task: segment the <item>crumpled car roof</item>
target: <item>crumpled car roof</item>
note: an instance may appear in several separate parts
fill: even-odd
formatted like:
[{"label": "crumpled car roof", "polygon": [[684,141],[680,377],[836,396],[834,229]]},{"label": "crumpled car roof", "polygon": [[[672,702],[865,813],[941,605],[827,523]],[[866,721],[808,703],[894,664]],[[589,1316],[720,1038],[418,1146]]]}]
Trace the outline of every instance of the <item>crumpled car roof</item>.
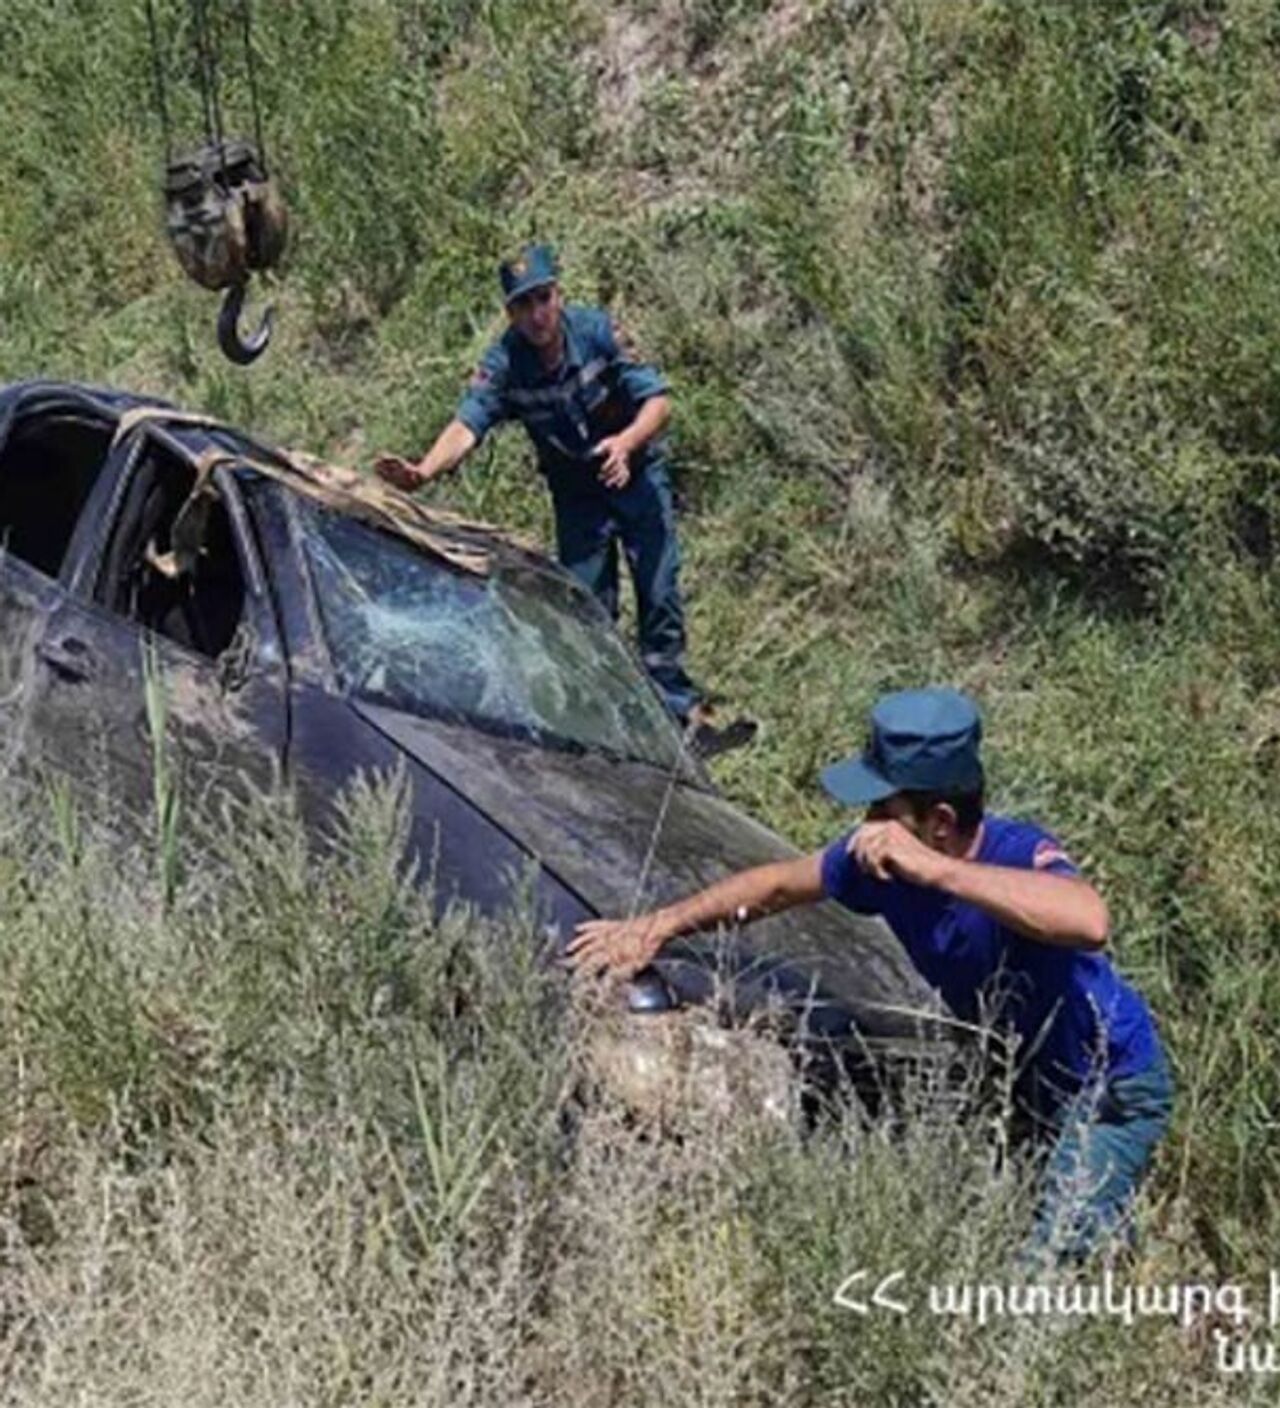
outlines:
[{"label": "crumpled car roof", "polygon": [[205,414],[181,411],[161,403],[139,403],[121,414],[115,439],[120,441],[142,425],[161,427],[172,432],[189,428],[230,437],[238,448],[228,449],[211,439],[194,457],[202,482],[218,464],[248,468],[338,512],[349,514],[395,534],[466,572],[486,576],[495,566],[495,548],[500,547],[518,554],[541,556],[536,545],[520,536],[445,509],[426,506],[408,494],[360,470],[330,463],[304,452],[279,449],[255,442],[242,431]]},{"label": "crumpled car roof", "polygon": [[358,469],[329,463],[304,452],[278,449],[215,417],[181,410],[157,397],[69,381],[35,379],[0,386],[0,428],[20,402],[26,407],[44,397],[55,400],[71,397],[93,403],[102,414],[118,419],[117,441],[143,425],[201,470],[198,492],[205,493],[209,470],[221,465],[253,471],[335,511],[351,515],[402,538],[464,571],[486,576],[503,560],[544,566],[547,558],[536,543],[497,526],[426,504]]}]

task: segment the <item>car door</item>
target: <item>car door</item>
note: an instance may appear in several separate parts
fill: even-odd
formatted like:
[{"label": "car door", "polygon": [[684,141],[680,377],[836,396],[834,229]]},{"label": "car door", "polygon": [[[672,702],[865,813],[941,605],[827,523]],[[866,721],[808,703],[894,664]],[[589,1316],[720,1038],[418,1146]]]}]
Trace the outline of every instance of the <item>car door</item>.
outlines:
[{"label": "car door", "polygon": [[[116,450],[128,461],[75,589],[49,612],[38,639],[28,727],[46,762],[116,809],[142,813],[154,802],[158,760],[177,778],[188,803],[199,804],[212,794],[272,785],[280,774],[287,734],[287,680],[280,639],[253,537],[233,476],[223,467],[205,475],[177,441],[145,426]],[[192,512],[200,520],[192,553]]]},{"label": "car door", "polygon": [[74,554],[73,543],[86,506],[99,489],[115,423],[108,413],[73,393],[45,387],[10,393],[0,406],[0,769],[6,772],[25,761],[25,718],[32,696],[37,646],[49,618],[65,595],[65,569]]},{"label": "car door", "polygon": [[6,552],[0,554],[0,775],[5,776],[22,762],[23,718],[30,701],[34,657],[33,648],[49,615],[55,610],[62,593],[58,583],[21,560]]}]

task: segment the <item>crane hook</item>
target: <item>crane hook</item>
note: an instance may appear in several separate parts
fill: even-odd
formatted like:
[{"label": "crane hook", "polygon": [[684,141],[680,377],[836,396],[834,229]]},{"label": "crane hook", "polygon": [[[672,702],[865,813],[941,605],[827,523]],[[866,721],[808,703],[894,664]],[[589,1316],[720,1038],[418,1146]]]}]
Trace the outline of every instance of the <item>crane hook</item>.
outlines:
[{"label": "crane hook", "polygon": [[245,366],[252,364],[266,349],[271,339],[275,306],[269,306],[265,309],[257,330],[245,339],[240,332],[239,323],[247,291],[247,280],[242,280],[229,286],[224,295],[218,319],[217,332],[219,346],[226,357],[235,364]]}]

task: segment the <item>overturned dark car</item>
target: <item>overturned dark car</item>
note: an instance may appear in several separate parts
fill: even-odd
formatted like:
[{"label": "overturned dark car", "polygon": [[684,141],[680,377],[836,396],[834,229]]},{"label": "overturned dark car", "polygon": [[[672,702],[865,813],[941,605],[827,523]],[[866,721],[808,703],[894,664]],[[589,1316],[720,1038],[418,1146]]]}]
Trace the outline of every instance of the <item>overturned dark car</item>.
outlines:
[{"label": "overturned dark car", "polygon": [[[719,797],[630,652],[594,600],[541,554],[493,530],[432,510],[362,475],[275,450],[227,426],[134,396],[47,381],[0,387],[0,715],[6,752],[102,781],[125,806],[151,803],[153,756],[144,699],[147,670],[159,671],[169,700],[168,728],[200,787],[286,777],[307,815],[319,818],[357,771],[405,769],[412,787],[413,846],[442,903],[457,898],[493,913],[530,885],[549,934],[563,945],[579,920],[658,904],[739,868],[795,853],[790,846]],[[734,1012],[788,1011],[813,1039],[863,1055],[934,1047],[936,1002],[887,928],[828,904],[726,934],[676,943],[629,990],[636,1011],[704,1003],[731,983]]]}]

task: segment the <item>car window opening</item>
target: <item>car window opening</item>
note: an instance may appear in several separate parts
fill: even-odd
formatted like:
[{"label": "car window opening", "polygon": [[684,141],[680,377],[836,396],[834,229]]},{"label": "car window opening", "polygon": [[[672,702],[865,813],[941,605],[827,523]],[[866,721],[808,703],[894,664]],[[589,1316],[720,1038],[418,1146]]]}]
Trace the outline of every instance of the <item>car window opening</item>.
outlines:
[{"label": "car window opening", "polygon": [[110,449],[111,431],[108,425],[78,417],[45,415],[19,418],[0,450],[0,547],[50,577],[57,578],[78,518]]},{"label": "car window opening", "polygon": [[[216,660],[232,645],[244,614],[245,583],[230,519],[221,497],[211,491],[194,503],[190,501],[198,481],[194,467],[153,446],[138,464],[104,564],[96,598],[108,608],[200,655]],[[198,534],[195,543],[186,541],[193,530]]]}]

